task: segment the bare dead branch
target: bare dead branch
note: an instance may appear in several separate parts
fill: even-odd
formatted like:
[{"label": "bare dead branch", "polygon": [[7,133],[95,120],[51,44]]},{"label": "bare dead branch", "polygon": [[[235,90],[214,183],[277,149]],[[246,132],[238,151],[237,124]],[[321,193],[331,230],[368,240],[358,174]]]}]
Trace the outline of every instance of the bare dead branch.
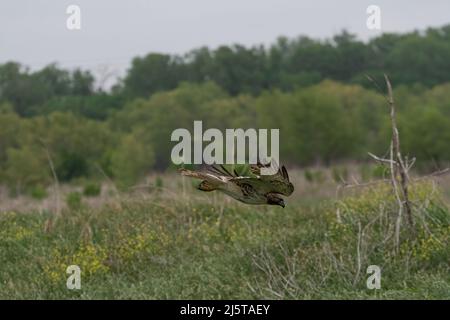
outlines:
[{"label": "bare dead branch", "polygon": [[387,164],[392,165],[390,164],[396,165],[398,164],[394,161],[390,159],[387,159],[381,158],[369,152],[368,151],[368,155],[374,159],[375,160],[383,164]]},{"label": "bare dead branch", "polygon": [[409,196],[408,191],[408,179],[409,179],[407,167],[405,165],[401,155],[399,132],[397,127],[396,116],[396,112],[392,88],[390,81],[386,73],[384,76],[386,83],[388,94],[388,101],[390,108],[390,112],[392,131],[392,152],[391,159],[397,163],[397,166],[390,168],[394,170],[392,177],[393,181],[397,179],[397,175],[401,176],[400,177],[400,183],[402,194],[402,201],[410,227],[414,227],[414,224]]}]

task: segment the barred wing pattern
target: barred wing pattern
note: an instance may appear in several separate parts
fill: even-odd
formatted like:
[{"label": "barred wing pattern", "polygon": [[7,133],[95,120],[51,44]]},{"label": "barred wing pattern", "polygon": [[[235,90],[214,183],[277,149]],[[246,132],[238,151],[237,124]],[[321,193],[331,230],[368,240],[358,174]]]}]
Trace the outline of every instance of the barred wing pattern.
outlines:
[{"label": "barred wing pattern", "polygon": [[255,165],[251,165],[250,170],[255,175],[254,177],[246,176],[241,176],[236,172],[232,173],[222,165],[218,166],[208,166],[207,170],[213,173],[230,177],[230,182],[233,182],[239,185],[243,185],[247,184],[250,185],[261,194],[271,193],[275,193],[287,196],[291,195],[294,191],[294,187],[290,180],[285,166],[280,167],[275,175],[260,175],[260,168],[270,166],[270,164],[266,165],[259,163]]}]

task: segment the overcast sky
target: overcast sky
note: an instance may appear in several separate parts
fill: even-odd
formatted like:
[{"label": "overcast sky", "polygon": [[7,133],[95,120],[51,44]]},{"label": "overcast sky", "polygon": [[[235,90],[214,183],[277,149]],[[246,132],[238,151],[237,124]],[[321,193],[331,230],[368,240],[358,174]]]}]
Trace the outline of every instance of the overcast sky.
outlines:
[{"label": "overcast sky", "polygon": [[[0,0],[0,63],[12,60],[20,62],[34,69],[39,68],[51,62],[58,62],[61,66],[71,68],[77,66],[96,72],[106,65],[122,74],[128,66],[132,57],[150,52],[184,53],[191,49],[205,45],[213,47],[223,44],[239,43],[247,45],[272,43],[279,35],[294,37],[302,34],[319,38],[327,38],[345,28],[365,40],[377,35],[379,31],[367,30],[366,23],[368,5],[375,4],[381,8],[381,31],[388,32],[408,31],[450,23],[450,0],[415,1],[399,0],[343,0],[339,1],[309,0],[86,0]],[[68,30],[66,26],[66,8],[73,3],[81,8],[81,30]]]}]

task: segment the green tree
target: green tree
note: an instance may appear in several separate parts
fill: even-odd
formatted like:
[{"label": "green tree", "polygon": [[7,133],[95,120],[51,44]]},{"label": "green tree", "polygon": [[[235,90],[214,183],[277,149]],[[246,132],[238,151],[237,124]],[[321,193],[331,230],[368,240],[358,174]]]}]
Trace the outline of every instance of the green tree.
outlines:
[{"label": "green tree", "polygon": [[127,94],[136,97],[147,97],[156,92],[160,91],[173,89],[184,79],[183,74],[183,65],[179,58],[163,54],[152,53],[142,58],[138,57],[133,59],[132,66],[124,80],[124,89]]},{"label": "green tree", "polygon": [[119,145],[112,154],[111,166],[112,172],[120,187],[124,188],[129,187],[145,177],[145,174],[151,170],[154,164],[155,153],[154,152],[151,145],[149,145],[140,141],[138,136],[131,134],[129,134],[123,137]]}]

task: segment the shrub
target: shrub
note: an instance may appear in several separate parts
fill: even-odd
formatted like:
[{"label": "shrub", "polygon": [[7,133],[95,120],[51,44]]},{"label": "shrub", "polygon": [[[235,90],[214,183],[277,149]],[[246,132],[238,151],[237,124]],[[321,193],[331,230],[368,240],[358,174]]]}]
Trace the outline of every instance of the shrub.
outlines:
[{"label": "shrub", "polygon": [[41,185],[37,185],[37,186],[32,187],[30,191],[30,196],[35,199],[40,200],[47,198],[48,194],[46,189],[42,186]]},{"label": "shrub", "polygon": [[101,193],[101,185],[97,183],[92,182],[85,185],[85,186],[83,190],[83,195],[89,197],[95,197],[100,195]]},{"label": "shrub", "polygon": [[155,184],[156,190],[160,191],[163,187],[163,179],[159,176],[157,176],[155,180]]},{"label": "shrub", "polygon": [[72,210],[77,210],[81,208],[82,204],[82,194],[79,192],[70,192],[66,197],[66,203],[68,207]]},{"label": "shrub", "polygon": [[305,169],[304,174],[305,179],[309,182],[313,182],[314,178],[313,172],[307,169]]}]

